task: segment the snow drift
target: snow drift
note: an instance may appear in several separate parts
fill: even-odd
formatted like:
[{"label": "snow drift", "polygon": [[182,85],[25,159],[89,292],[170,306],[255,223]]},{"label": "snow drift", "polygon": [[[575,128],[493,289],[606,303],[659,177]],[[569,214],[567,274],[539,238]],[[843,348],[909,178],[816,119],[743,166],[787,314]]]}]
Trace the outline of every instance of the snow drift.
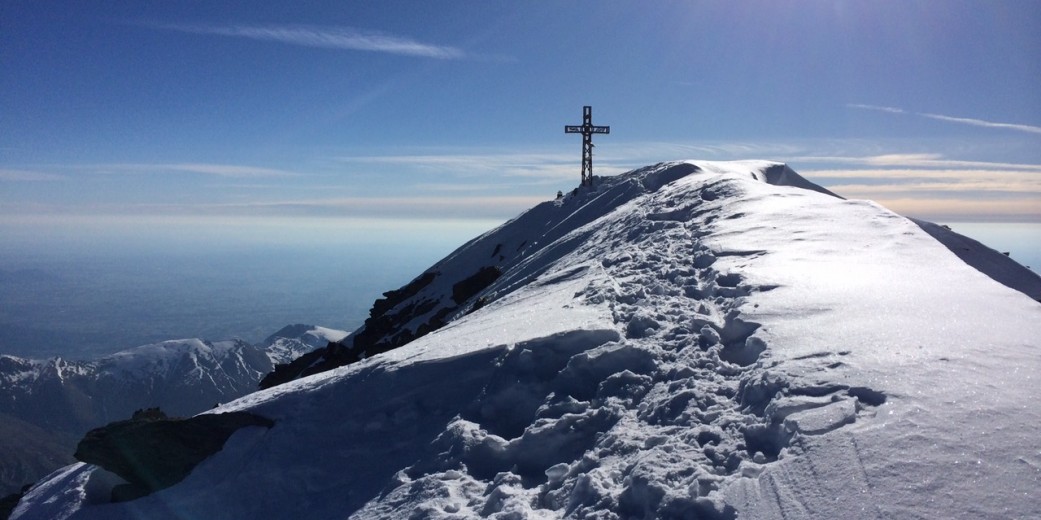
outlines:
[{"label": "snow drift", "polygon": [[[33,488],[13,513],[18,519],[247,518],[777,518],[1038,517],[1041,491],[1041,403],[1038,393],[1041,304],[969,266],[915,223],[870,202],[842,200],[780,164],[757,161],[664,163],[599,181],[596,188],[538,206],[505,225],[473,240],[374,308],[373,320],[343,343],[355,353],[349,364],[252,394],[208,413],[242,411],[273,420],[273,428],[243,427],[180,483],[131,502],[109,503],[118,477],[85,463],[63,468]],[[1005,284],[1018,288],[1037,282],[1032,272],[1003,265]],[[458,284],[491,267],[500,273],[457,293]]]}]

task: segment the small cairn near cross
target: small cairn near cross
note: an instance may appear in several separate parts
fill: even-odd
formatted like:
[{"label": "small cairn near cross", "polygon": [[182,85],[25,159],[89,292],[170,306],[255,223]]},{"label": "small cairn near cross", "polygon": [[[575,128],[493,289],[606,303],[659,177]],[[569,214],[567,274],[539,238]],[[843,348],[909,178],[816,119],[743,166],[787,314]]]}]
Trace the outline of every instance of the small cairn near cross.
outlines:
[{"label": "small cairn near cross", "polygon": [[565,126],[565,133],[578,133],[583,135],[581,186],[592,186],[592,148],[593,150],[592,137],[593,134],[609,134],[610,130],[610,126],[594,126],[591,121],[591,106],[583,106],[583,124],[579,126],[573,125],[569,125]]}]

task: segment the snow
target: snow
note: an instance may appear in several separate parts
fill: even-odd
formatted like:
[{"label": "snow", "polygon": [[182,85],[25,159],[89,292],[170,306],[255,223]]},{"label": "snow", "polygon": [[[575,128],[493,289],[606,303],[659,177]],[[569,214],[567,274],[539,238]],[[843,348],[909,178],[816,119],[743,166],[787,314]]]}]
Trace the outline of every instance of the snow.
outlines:
[{"label": "snow", "polygon": [[101,359],[99,363],[107,371],[134,377],[163,377],[165,373],[176,365],[188,361],[198,365],[199,358],[214,359],[221,358],[229,354],[239,346],[235,341],[210,342],[193,338],[194,339],[171,340],[137,347],[112,354]]},{"label": "snow", "polygon": [[348,332],[319,326],[302,324],[293,324],[285,327],[269,337],[261,344],[273,364],[282,364],[290,362],[301,355],[316,349],[323,348],[330,342],[339,342],[348,336]]},{"label": "snow", "polygon": [[924,221],[911,219],[931,236],[940,242],[967,264],[986,274],[995,280],[1009,287],[1020,291],[1036,300],[1041,302],[1041,277],[1025,277],[1021,274],[1022,266],[1004,254],[999,254],[975,240],[953,232],[947,227]]},{"label": "snow", "polygon": [[503,275],[481,293],[489,303],[394,351],[243,397],[208,414],[243,409],[276,420],[273,429],[244,428],[179,484],[126,504],[103,503],[112,476],[85,463],[60,470],[30,491],[13,515],[18,519],[169,518],[579,518],[1035,518],[1041,516],[1041,400],[1037,389],[1041,363],[1041,305],[1022,292],[1038,278],[1028,270],[1000,263],[1004,286],[987,275],[996,252],[974,248],[975,269],[916,223],[869,202],[842,200],[776,162],[665,163],[599,181],[598,188],[542,205],[465,245],[436,266],[446,275],[415,297],[443,300],[452,285],[486,263],[492,245],[518,254],[502,260]]}]

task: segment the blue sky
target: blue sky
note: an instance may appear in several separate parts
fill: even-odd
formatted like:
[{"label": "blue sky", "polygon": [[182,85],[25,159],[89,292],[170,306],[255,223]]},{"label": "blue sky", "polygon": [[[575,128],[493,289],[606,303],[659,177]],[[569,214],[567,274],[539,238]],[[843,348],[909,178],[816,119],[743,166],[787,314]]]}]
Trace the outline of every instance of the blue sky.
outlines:
[{"label": "blue sky", "polygon": [[7,0],[0,4],[0,226],[10,236],[117,234],[248,228],[261,235],[303,222],[320,234],[347,226],[377,230],[397,222],[461,222],[479,229],[579,184],[580,136],[563,134],[565,124],[580,124],[582,105],[593,105],[593,123],[611,126],[611,135],[596,136],[595,173],[613,174],[658,161],[685,159],[768,159],[786,162],[805,176],[849,198],[872,198],[901,213],[938,220],[1041,221],[1041,1],[864,1],[623,2],[615,1],[519,2],[449,1],[295,2],[63,2]]}]

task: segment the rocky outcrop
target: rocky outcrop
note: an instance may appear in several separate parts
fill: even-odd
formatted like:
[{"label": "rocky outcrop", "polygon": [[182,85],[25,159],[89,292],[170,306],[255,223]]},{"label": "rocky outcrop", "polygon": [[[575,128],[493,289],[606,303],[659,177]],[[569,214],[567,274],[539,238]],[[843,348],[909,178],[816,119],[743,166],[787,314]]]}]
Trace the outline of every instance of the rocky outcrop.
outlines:
[{"label": "rocky outcrop", "polygon": [[487,287],[501,276],[502,272],[500,269],[494,266],[481,267],[476,273],[452,286],[452,299],[457,305],[461,305]]},{"label": "rocky outcrop", "polygon": [[433,299],[420,299],[416,298],[420,291],[429,285],[442,274],[436,271],[428,271],[402,288],[384,293],[384,298],[375,301],[362,328],[353,335],[352,348],[372,354],[388,350],[409,342],[418,336],[405,328],[410,321],[431,311],[438,305],[438,301]]},{"label": "rocky outcrop", "polygon": [[171,419],[155,409],[136,413],[133,419],[114,423],[90,431],[80,442],[75,453],[78,460],[99,466],[123,478],[128,482],[112,489],[112,502],[132,500],[180,482],[202,461],[222,449],[228,438],[239,429],[250,426],[273,427],[273,420],[245,412],[233,412],[221,414],[205,414],[185,419]]},{"label": "rocky outcrop", "polygon": [[[452,315],[465,309],[470,301],[502,276],[502,270],[495,266],[484,266],[469,276],[451,285],[450,299],[439,294],[435,296],[420,293],[442,275],[439,271],[428,271],[400,289],[385,292],[384,297],[375,301],[363,326],[342,342],[331,342],[323,349],[306,354],[289,363],[276,365],[273,371],[262,379],[259,386],[263,389],[346,365],[401,346],[444,326]],[[471,311],[483,306],[484,300],[477,299],[468,305]]]},{"label": "rocky outcrop", "polygon": [[276,365],[273,371],[264,376],[259,383],[259,388],[264,389],[354,362],[360,359],[359,355],[362,351],[351,349],[339,342],[329,342],[325,348],[315,350],[303,355],[288,363]]},{"label": "rocky outcrop", "polygon": [[19,502],[26,492],[33,486],[29,484],[24,486],[20,491],[4,496],[0,500],[0,520],[7,520],[11,515],[13,511],[17,506]]}]

